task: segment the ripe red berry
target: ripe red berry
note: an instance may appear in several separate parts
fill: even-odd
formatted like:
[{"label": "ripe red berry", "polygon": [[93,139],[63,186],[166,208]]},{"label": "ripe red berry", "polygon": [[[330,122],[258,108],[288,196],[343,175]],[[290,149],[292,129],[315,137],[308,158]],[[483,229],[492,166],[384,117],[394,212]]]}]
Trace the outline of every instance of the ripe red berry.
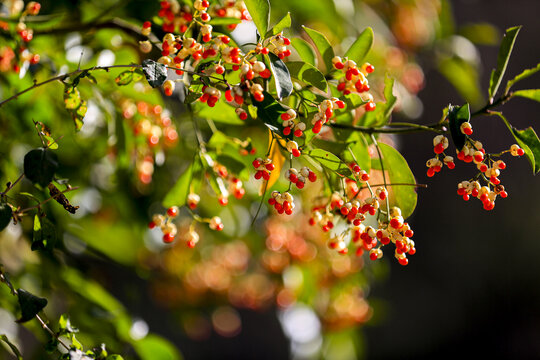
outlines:
[{"label": "ripe red berry", "polygon": [[148,224],[148,228],[150,229],[154,229],[156,225],[154,221],[150,221]]},{"label": "ripe red berry", "polygon": [[179,211],[178,207],[174,206],[167,209],[167,215],[171,217],[176,217],[178,215],[178,211]]},{"label": "ripe red berry", "polygon": [[365,110],[368,111],[374,111],[376,107],[376,104],[375,103],[370,101],[371,102],[366,103],[364,106]]},{"label": "ripe red berry", "polygon": [[167,234],[164,234],[162,239],[163,239],[164,244],[165,243],[170,243],[174,241],[174,235],[173,235],[170,233]]},{"label": "ripe red berry", "polygon": [[405,266],[408,264],[408,260],[405,256],[405,258],[400,258],[398,261],[400,265]]}]

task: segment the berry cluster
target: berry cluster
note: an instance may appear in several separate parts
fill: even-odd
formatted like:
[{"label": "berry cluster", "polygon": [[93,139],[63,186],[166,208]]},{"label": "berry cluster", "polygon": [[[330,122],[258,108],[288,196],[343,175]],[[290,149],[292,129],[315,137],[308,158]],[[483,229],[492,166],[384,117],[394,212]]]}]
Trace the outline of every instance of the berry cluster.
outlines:
[{"label": "berry cluster", "polygon": [[[179,214],[179,207],[174,206],[167,209],[165,215],[160,214],[156,214],[152,217],[152,221],[147,225],[150,230],[159,227],[163,233],[162,241],[167,244],[174,242],[178,231],[177,225],[173,221]],[[192,248],[199,242],[199,234],[194,229],[192,225],[189,230],[181,236],[185,240],[188,247]],[[221,218],[215,216],[209,219],[202,219],[201,222],[207,222],[210,229],[217,231],[223,230],[223,224]]]},{"label": "berry cluster", "polygon": [[355,92],[363,94],[368,99],[363,108],[367,111],[371,111],[375,110],[376,106],[375,102],[373,101],[373,97],[369,92],[370,88],[367,76],[375,70],[373,65],[365,62],[359,69],[355,62],[346,58],[343,59],[337,56],[331,59],[335,69],[340,70],[345,76],[339,79],[337,89],[345,95]]},{"label": "berry cluster", "polygon": [[23,0],[11,1],[11,6],[7,7],[10,15],[19,17],[16,25],[11,30],[8,22],[0,21],[0,33],[3,37],[6,35],[13,36],[10,30],[14,31],[17,35],[12,38],[16,44],[15,51],[10,47],[0,47],[0,71],[4,72],[11,71],[19,73],[21,69],[21,65],[36,64],[40,62],[40,55],[32,53],[26,46],[33,38],[33,30],[27,27],[25,20],[27,16],[33,16],[38,15],[41,8],[41,4],[34,1],[28,2],[25,8]]},{"label": "berry cluster", "polygon": [[[427,168],[428,166],[427,175],[432,178],[435,174],[435,173],[440,172],[444,164],[450,169],[454,169],[455,165],[453,157],[447,155],[443,152],[449,147],[449,142],[448,138],[443,135],[437,135],[433,140],[433,142],[435,157],[430,159],[426,163]],[[441,161],[439,157],[442,153],[443,160]]]},{"label": "berry cluster", "polygon": [[260,158],[256,158],[252,163],[252,164],[256,171],[254,178],[258,180],[260,179],[269,180],[270,178],[271,172],[275,169],[275,165],[272,163],[272,159],[268,158],[264,159]]},{"label": "berry cluster", "polygon": [[281,114],[280,118],[283,122],[282,124],[283,128],[282,132],[284,136],[288,136],[292,133],[296,137],[301,137],[306,128],[306,124],[300,121],[294,122],[298,115],[294,109],[290,109]]},{"label": "berry cluster", "polygon": [[318,107],[318,112],[314,116],[312,120],[312,124],[313,126],[312,131],[317,134],[321,131],[323,125],[327,123],[334,114],[334,109],[341,109],[345,108],[345,103],[337,98],[328,99],[323,101]]},{"label": "berry cluster", "polygon": [[268,203],[273,206],[280,215],[284,213],[288,215],[292,215],[292,212],[295,207],[294,200],[293,196],[288,192],[281,193],[278,191],[272,191],[270,199],[269,197]]},{"label": "berry cluster", "polygon": [[122,100],[121,105],[123,117],[130,125],[136,137],[144,138],[145,142],[137,142],[136,155],[136,165],[139,181],[143,184],[148,184],[152,181],[152,177],[154,170],[154,154],[164,150],[173,146],[178,142],[179,138],[175,125],[173,124],[168,111],[163,109],[160,105],[155,105],[142,101],[135,103],[130,100]]},{"label": "berry cluster", "polygon": [[299,172],[297,169],[293,168],[288,169],[284,176],[291,182],[295,184],[298,189],[303,189],[307,180],[315,182],[317,178],[316,174],[307,167],[302,167]]}]

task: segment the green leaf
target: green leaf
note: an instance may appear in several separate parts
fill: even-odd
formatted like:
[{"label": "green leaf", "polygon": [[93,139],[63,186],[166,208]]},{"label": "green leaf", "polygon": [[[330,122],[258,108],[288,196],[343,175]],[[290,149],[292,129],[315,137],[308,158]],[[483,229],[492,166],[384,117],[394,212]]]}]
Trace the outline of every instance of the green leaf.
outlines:
[{"label": "green leaf", "polygon": [[56,171],[59,167],[56,154],[47,149],[40,148],[32,150],[25,155],[24,160],[24,173],[26,177],[35,184],[37,183],[43,187],[46,187],[52,180]]},{"label": "green leaf", "polygon": [[310,44],[304,40],[300,38],[291,38],[291,43],[294,48],[297,52],[301,59],[305,62],[315,66],[317,65],[315,52]]},{"label": "green leaf", "polygon": [[291,61],[287,63],[287,67],[290,72],[290,76],[295,79],[299,80],[309,85],[311,85],[323,91],[326,91],[328,85],[326,80],[324,76],[318,69],[311,65],[307,63],[298,61]]},{"label": "green leaf", "polygon": [[455,106],[449,105],[448,120],[449,118],[449,125],[453,142],[457,150],[461,150],[465,143],[466,138],[460,129],[462,123],[469,121],[470,117],[470,108],[467,102],[464,106]]},{"label": "green leaf", "polygon": [[115,78],[116,85],[123,86],[130,84],[133,80],[133,76],[134,72],[131,70],[127,70],[122,72]]},{"label": "green leaf", "polygon": [[132,343],[139,357],[143,360],[179,360],[183,359],[182,355],[178,351],[170,342],[156,335],[149,335],[144,338]]},{"label": "green leaf", "polygon": [[47,135],[42,135],[42,137],[46,140],[47,146],[49,149],[53,150],[58,149],[58,143],[51,137]]},{"label": "green leaf", "polygon": [[509,130],[514,137],[519,146],[523,149],[535,175],[540,171],[540,141],[536,133],[532,127],[529,127],[523,130],[519,130],[513,127],[503,115],[502,113],[498,112],[492,112],[492,114],[498,116],[502,119]]},{"label": "green leaf", "polygon": [[229,17],[214,17],[210,20],[209,24],[213,26],[222,25],[226,25],[237,24],[241,22],[241,19],[237,18]]},{"label": "green leaf", "polygon": [[315,149],[308,152],[307,155],[315,160],[328,169],[333,171],[337,174],[341,176],[348,176],[350,173],[350,169],[342,160],[332,153],[321,149]]},{"label": "green leaf", "polygon": [[270,4],[268,0],[245,0],[244,2],[250,14],[252,19],[258,30],[260,35],[263,36],[266,34],[269,26],[270,14]]},{"label": "green leaf", "polygon": [[114,355],[110,355],[106,357],[106,360],[123,360],[123,357],[121,355],[113,354]]},{"label": "green leaf", "polygon": [[78,88],[66,85],[65,91],[64,94],[64,98],[65,106],[67,110],[74,110],[78,108],[81,104],[82,101],[80,93],[78,89]]},{"label": "green leaf", "polygon": [[496,45],[499,37],[500,37],[499,32],[497,28],[491,24],[487,23],[477,23],[473,24],[470,24],[460,27],[459,32],[461,35],[468,39],[472,42],[476,44],[483,45]]},{"label": "green leaf", "polygon": [[[383,143],[378,143],[383,157],[384,168],[387,174],[387,181],[391,184],[405,183],[406,184],[413,184],[417,183],[407,162],[401,154],[395,148]],[[391,198],[391,203],[401,209],[403,218],[408,218],[413,212],[417,203],[417,195],[414,186],[389,186],[389,189],[393,195]],[[376,158],[377,159],[372,159],[372,168],[381,169],[380,164],[380,160]]]},{"label": "green leaf", "polygon": [[320,54],[325,64],[327,73],[331,71],[333,68],[332,60],[335,55],[332,47],[327,38],[321,33],[317,31],[304,26],[303,27],[304,29],[309,36],[312,40]]},{"label": "green leaf", "polygon": [[368,172],[371,168],[371,159],[369,154],[368,145],[364,135],[358,132],[355,132],[349,137],[349,141],[355,142],[349,146],[352,153],[353,153],[358,165],[364,170]]},{"label": "green leaf", "polygon": [[173,206],[182,206],[186,203],[187,197],[190,192],[190,186],[193,180],[200,171],[200,163],[196,157],[188,168],[184,172],[178,179],[174,185],[169,191],[165,197],[163,201],[163,206],[167,208]]},{"label": "green leaf", "polygon": [[463,98],[468,102],[474,105],[481,105],[483,101],[482,95],[480,91],[478,71],[470,64],[459,58],[447,58],[439,62],[439,70],[456,89]]},{"label": "green leaf", "polygon": [[488,91],[490,100],[492,100],[498,89],[507,66],[515,41],[518,34],[522,26],[517,26],[507,29],[500,46],[499,51],[497,62],[497,67],[491,72],[489,91]]},{"label": "green leaf", "polygon": [[4,230],[9,224],[11,220],[12,216],[12,209],[8,204],[4,203],[0,203],[0,231]]},{"label": "green leaf", "polygon": [[56,230],[55,226],[50,220],[45,217],[41,217],[40,214],[36,214],[34,218],[33,235],[33,240],[31,246],[31,250],[34,251],[40,249],[45,250],[43,249],[52,250],[57,239]]},{"label": "green leaf", "polygon": [[282,127],[279,121],[281,114],[287,110],[283,105],[275,100],[272,95],[266,92],[263,92],[264,97],[263,101],[259,102],[256,101],[252,98],[253,105],[257,108],[257,118],[264,122],[271,130],[276,131]]},{"label": "green leaf", "polygon": [[359,123],[364,126],[371,127],[380,127],[388,123],[389,120],[394,107],[395,107],[397,101],[397,97],[393,93],[394,79],[386,75],[385,81],[385,85],[384,94],[386,102],[378,102],[375,110],[370,112],[366,112],[362,118]]},{"label": "green leaf", "polygon": [[147,80],[151,87],[155,88],[160,86],[164,83],[167,78],[167,68],[164,64],[158,63],[153,60],[149,59],[145,59],[142,63],[142,69],[145,76]]},{"label": "green leaf", "polygon": [[527,98],[535,101],[540,102],[540,89],[530,89],[526,90],[522,90],[516,91],[513,93],[513,97],[516,96]]},{"label": "green leaf", "polygon": [[359,36],[356,40],[347,51],[344,56],[360,65],[361,63],[369,52],[372,46],[373,42],[373,35],[374,37],[373,31],[371,27],[367,27]]},{"label": "green leaf", "polygon": [[46,306],[48,302],[45,298],[41,298],[34,295],[30,293],[23,289],[18,289],[17,292],[18,300],[21,310],[21,318],[17,320],[18,323],[22,323],[28,321],[32,319]]},{"label": "green leaf", "polygon": [[215,105],[214,107],[209,107],[206,103],[198,102],[194,104],[196,111],[197,116],[213,120],[213,121],[230,125],[243,125],[246,123],[241,120],[235,112],[235,108],[225,102],[224,97],[222,97]]},{"label": "green leaf", "polygon": [[23,360],[22,354],[21,353],[17,347],[7,338],[7,336],[2,334],[1,336],[0,334],[0,340],[4,341],[6,343],[17,358],[19,360]]},{"label": "green leaf", "polygon": [[280,100],[284,98],[289,96],[292,92],[293,87],[290,74],[288,69],[284,62],[277,56],[273,53],[269,53],[270,65],[274,78],[277,94]]},{"label": "green leaf", "polygon": [[509,90],[515,83],[524,79],[531,76],[537,72],[540,71],[540,62],[535,68],[527,69],[518,75],[513,79],[508,81],[505,92],[508,93]]},{"label": "green leaf", "polygon": [[292,24],[290,13],[289,11],[271,30],[266,35],[267,38],[271,35],[276,35],[280,33],[286,28],[290,28]]}]

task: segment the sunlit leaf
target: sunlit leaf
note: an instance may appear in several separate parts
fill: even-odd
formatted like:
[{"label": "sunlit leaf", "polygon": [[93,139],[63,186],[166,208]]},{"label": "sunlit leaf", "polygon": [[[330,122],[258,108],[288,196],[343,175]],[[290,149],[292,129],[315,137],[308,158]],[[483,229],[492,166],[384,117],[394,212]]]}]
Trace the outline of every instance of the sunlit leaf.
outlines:
[{"label": "sunlit leaf", "polygon": [[178,351],[171,343],[164,339],[156,335],[149,335],[144,338],[140,340],[133,342],[133,345],[136,350],[139,357],[143,360],[154,360],[158,359],[169,360],[179,360],[183,359],[182,355]]},{"label": "sunlit leaf", "polygon": [[[387,175],[387,182],[390,184],[415,184],[416,180],[405,158],[395,149],[389,145],[382,143],[378,143],[383,159],[384,169]],[[417,194],[414,186],[389,186],[391,196],[390,200],[391,206],[395,205],[401,209],[403,218],[411,216],[417,204]],[[380,162],[378,158],[372,159],[372,168],[381,170]]]},{"label": "sunlit leaf", "polygon": [[358,165],[364,170],[368,172],[371,168],[371,159],[369,154],[368,145],[364,137],[365,136],[357,131],[350,136],[349,141],[354,142],[349,146],[354,156]]},{"label": "sunlit leaf", "polygon": [[246,123],[239,118],[235,111],[235,108],[225,102],[224,97],[223,97],[218,101],[217,101],[214,107],[209,107],[206,103],[198,102],[194,104],[196,110],[197,116],[211,120],[217,122],[230,125],[243,125]]},{"label": "sunlit leaf", "polygon": [[314,51],[312,47],[309,43],[304,40],[300,38],[294,38],[290,40],[293,47],[294,47],[301,59],[305,62],[315,66],[317,65],[316,56]]},{"label": "sunlit leaf", "polygon": [[348,59],[355,61],[359,66],[369,52],[372,46],[373,42],[373,31],[371,27],[367,27],[359,36],[347,51],[344,56],[350,58]]},{"label": "sunlit leaf", "polygon": [[195,176],[201,169],[199,159],[195,159],[187,169],[186,169],[166,195],[163,201],[163,207],[182,206],[186,203],[187,197],[190,191],[190,186]]},{"label": "sunlit leaf", "polygon": [[[291,20],[290,12],[288,12],[271,30],[272,35],[276,35],[282,32],[285,28],[290,28],[292,23]],[[270,35],[270,34],[267,34],[267,38]]]},{"label": "sunlit leaf", "polygon": [[123,86],[130,84],[133,80],[133,76],[134,72],[131,70],[127,70],[122,72],[115,78],[116,85]]},{"label": "sunlit leaf", "polygon": [[492,112],[492,114],[498,116],[502,119],[520,147],[525,151],[525,154],[530,164],[535,175],[540,171],[540,141],[536,133],[532,127],[527,128],[522,130],[519,130],[512,126],[502,113],[498,112]]},{"label": "sunlit leaf", "polygon": [[540,62],[536,67],[529,69],[524,70],[523,72],[519,74],[511,80],[508,81],[506,88],[506,94],[512,86],[519,81],[531,76],[537,72],[540,71]]},{"label": "sunlit leaf", "polygon": [[540,89],[530,89],[526,90],[521,90],[513,92],[513,96],[517,96],[533,100],[540,102]]},{"label": "sunlit leaf", "polygon": [[479,79],[479,75],[476,69],[470,64],[459,58],[447,58],[439,62],[439,70],[445,77],[456,89],[463,98],[468,102],[476,106],[482,105],[483,99],[480,90]]},{"label": "sunlit leaf", "polygon": [[269,26],[270,12],[270,4],[268,0],[244,0],[244,2],[251,16],[251,17],[261,36],[264,36],[267,32]]},{"label": "sunlit leaf", "polygon": [[238,24],[241,22],[241,19],[232,17],[213,17],[208,23],[213,26],[221,25],[225,25]]},{"label": "sunlit leaf", "polygon": [[268,181],[263,180],[263,181],[259,190],[259,194],[261,195],[264,193],[264,189],[270,189],[276,183],[280,176],[283,165],[286,159],[281,152],[280,147],[277,143],[280,139],[276,139],[273,143],[272,141],[272,135],[271,130],[267,130],[269,131],[269,143],[272,143],[272,146],[269,153],[269,157],[274,165],[274,170],[270,173],[270,177]]},{"label": "sunlit leaf", "polygon": [[492,99],[496,93],[506,70],[509,59],[517,36],[522,26],[518,26],[507,29],[503,38],[500,46],[499,51],[497,62],[497,66],[492,72],[490,78],[490,83],[488,92],[489,94],[489,98]]},{"label": "sunlit leaf", "polygon": [[299,62],[291,61],[286,64],[290,72],[290,76],[295,79],[302,81],[306,84],[311,85],[323,91],[326,91],[328,85],[324,76],[318,69],[311,65],[307,63],[298,61]]},{"label": "sunlit leaf", "polygon": [[303,28],[312,40],[320,54],[326,66],[326,73],[333,69],[332,59],[335,55],[332,47],[325,35],[315,30],[309,28],[303,25]]}]

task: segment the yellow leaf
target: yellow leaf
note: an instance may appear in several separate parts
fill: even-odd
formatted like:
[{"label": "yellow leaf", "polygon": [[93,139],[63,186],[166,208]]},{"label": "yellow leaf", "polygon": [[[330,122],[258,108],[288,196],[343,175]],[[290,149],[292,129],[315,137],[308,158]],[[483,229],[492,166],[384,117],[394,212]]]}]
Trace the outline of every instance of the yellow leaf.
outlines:
[{"label": "yellow leaf", "polygon": [[275,167],[271,173],[268,181],[263,180],[263,181],[259,190],[259,195],[262,196],[266,189],[270,189],[276,182],[278,180],[281,173],[281,170],[285,161],[285,157],[281,154],[280,147],[277,143],[278,140],[284,144],[285,140],[277,138],[275,141],[272,141],[272,134],[270,129],[269,132],[269,141],[272,145],[269,153],[269,157],[272,161]]}]

